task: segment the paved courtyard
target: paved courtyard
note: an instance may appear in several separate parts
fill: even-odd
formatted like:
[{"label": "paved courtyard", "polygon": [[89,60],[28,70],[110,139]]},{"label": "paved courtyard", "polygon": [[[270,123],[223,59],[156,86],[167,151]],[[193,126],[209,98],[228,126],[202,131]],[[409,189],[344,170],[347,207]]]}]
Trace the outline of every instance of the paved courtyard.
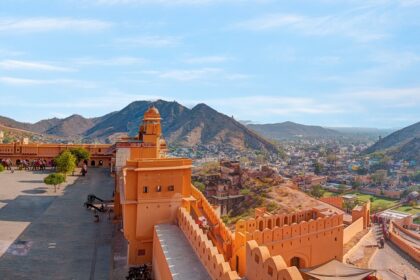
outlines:
[{"label": "paved courtyard", "polygon": [[105,169],[90,169],[87,177],[75,177],[69,176],[67,186],[63,186],[55,193],[53,187],[47,187],[42,181],[46,173],[39,172],[17,171],[13,174],[7,171],[0,174],[0,279],[109,279],[112,256],[111,245],[113,226],[106,213],[101,215],[100,223],[94,223],[93,213],[82,206],[88,194],[92,193],[102,198],[108,199],[112,198],[113,180]]}]

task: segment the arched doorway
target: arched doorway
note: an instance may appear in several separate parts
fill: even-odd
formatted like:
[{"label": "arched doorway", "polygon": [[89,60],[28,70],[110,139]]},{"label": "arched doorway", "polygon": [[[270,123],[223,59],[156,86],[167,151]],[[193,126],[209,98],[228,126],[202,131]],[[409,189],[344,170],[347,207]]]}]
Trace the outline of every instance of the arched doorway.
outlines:
[{"label": "arched doorway", "polygon": [[99,166],[102,167],[103,165],[103,160],[100,160],[99,162]]},{"label": "arched doorway", "polygon": [[92,167],[96,166],[96,163],[93,159],[91,162],[91,166],[94,166]]},{"label": "arched doorway", "polygon": [[290,266],[295,266],[299,269],[301,268],[305,268],[306,265],[304,260],[302,258],[298,257],[294,256],[296,257],[291,258],[290,262]]},{"label": "arched doorway", "polygon": [[288,221],[288,217],[287,215],[284,219],[284,225],[288,225],[289,224]]},{"label": "arched doorway", "polygon": [[280,227],[280,218],[277,218],[276,221],[276,226],[279,227]]},{"label": "arched doorway", "polygon": [[272,220],[268,220],[268,228],[271,229],[272,229]]},{"label": "arched doorway", "polygon": [[292,223],[296,223],[297,220],[296,215],[293,215],[292,218]]}]

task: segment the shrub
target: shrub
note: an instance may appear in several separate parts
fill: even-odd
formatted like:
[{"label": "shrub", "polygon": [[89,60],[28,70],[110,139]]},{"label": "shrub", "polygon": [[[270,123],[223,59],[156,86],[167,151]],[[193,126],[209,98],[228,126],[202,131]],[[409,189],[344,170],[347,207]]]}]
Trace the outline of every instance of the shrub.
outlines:
[{"label": "shrub", "polygon": [[0,172],[3,172],[5,169],[3,165],[1,163],[0,165]]},{"label": "shrub", "polygon": [[54,192],[56,192],[56,188],[58,184],[59,185],[65,182],[66,180],[65,175],[60,173],[53,173],[44,178],[44,183],[48,185],[54,185]]},{"label": "shrub", "polygon": [[76,167],[76,157],[69,151],[64,151],[58,156],[54,159],[55,162],[57,166],[57,171],[64,174],[68,174],[74,171]]}]

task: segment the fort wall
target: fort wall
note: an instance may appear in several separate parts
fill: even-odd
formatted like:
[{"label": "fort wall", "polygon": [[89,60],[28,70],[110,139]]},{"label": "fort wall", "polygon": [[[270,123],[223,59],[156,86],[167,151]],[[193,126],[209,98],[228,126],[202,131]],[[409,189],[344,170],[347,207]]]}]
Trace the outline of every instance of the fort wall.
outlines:
[{"label": "fort wall", "polygon": [[156,229],[154,230],[153,243],[153,259],[152,263],[154,276],[154,279],[159,280],[163,280],[172,279],[172,275],[170,271],[169,266],[166,260],[165,254],[164,254],[162,245],[157,235]]},{"label": "fort wall", "polygon": [[189,213],[186,208],[180,207],[178,210],[178,224],[198,257],[203,265],[207,270],[212,279],[217,280],[232,280],[236,279],[239,280],[240,278],[236,272],[232,270],[228,262],[226,262],[222,254],[219,253],[217,249],[209,239],[202,229],[198,226]]},{"label": "fort wall", "polygon": [[296,267],[288,267],[282,256],[272,256],[266,246],[259,246],[256,241],[252,240],[247,242],[246,247],[246,263],[247,269],[246,278],[249,280],[258,280],[262,279],[271,280],[298,280],[303,279],[301,275]]},{"label": "fort wall", "polygon": [[335,197],[323,197],[319,199],[321,201],[331,205],[337,208],[342,209],[343,207],[343,198],[339,196]]},{"label": "fort wall", "polygon": [[[332,259],[342,260],[343,252],[343,218],[342,214],[336,214],[329,216],[317,218],[313,210],[299,212],[292,215],[299,222],[285,223],[286,217],[290,221],[291,215],[273,215],[269,217],[259,217],[256,219],[241,220],[237,222],[236,227],[233,252],[234,256],[231,261],[231,266],[238,268],[240,275],[246,273],[247,268],[245,264],[245,247],[247,241],[254,240],[259,245],[265,245],[273,256],[281,255],[288,266],[293,266],[292,259],[299,258],[299,267],[309,267],[322,264]],[[280,226],[276,226],[276,221],[280,221]],[[270,224],[275,226],[270,228]],[[329,251],[324,249],[329,247]]]},{"label": "fort wall", "polygon": [[351,240],[355,235],[361,231],[363,231],[363,227],[364,223],[363,221],[363,217],[360,217],[360,218],[345,228],[344,227],[343,234],[343,244],[345,244]]},{"label": "fort wall", "polygon": [[401,237],[395,233],[393,228],[394,228],[395,223],[391,221],[389,229],[389,239],[398,247],[406,253],[411,257],[418,263],[420,263],[420,250],[416,248],[413,247],[409,244]]}]

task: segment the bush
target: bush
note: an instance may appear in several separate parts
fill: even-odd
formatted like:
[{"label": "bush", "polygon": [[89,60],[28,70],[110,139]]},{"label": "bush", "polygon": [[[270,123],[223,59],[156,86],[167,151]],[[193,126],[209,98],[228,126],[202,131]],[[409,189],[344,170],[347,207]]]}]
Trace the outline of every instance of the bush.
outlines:
[{"label": "bush", "polygon": [[56,193],[56,189],[57,185],[59,185],[65,182],[66,180],[65,175],[60,173],[54,173],[49,175],[45,178],[44,179],[44,183],[48,185],[54,185],[54,190]]},{"label": "bush", "polygon": [[74,171],[76,167],[76,157],[69,151],[64,151],[57,157],[54,160],[57,166],[57,171],[64,174],[68,174]]},{"label": "bush", "polygon": [[0,165],[0,172],[3,172],[5,169],[3,165],[1,163]]}]

